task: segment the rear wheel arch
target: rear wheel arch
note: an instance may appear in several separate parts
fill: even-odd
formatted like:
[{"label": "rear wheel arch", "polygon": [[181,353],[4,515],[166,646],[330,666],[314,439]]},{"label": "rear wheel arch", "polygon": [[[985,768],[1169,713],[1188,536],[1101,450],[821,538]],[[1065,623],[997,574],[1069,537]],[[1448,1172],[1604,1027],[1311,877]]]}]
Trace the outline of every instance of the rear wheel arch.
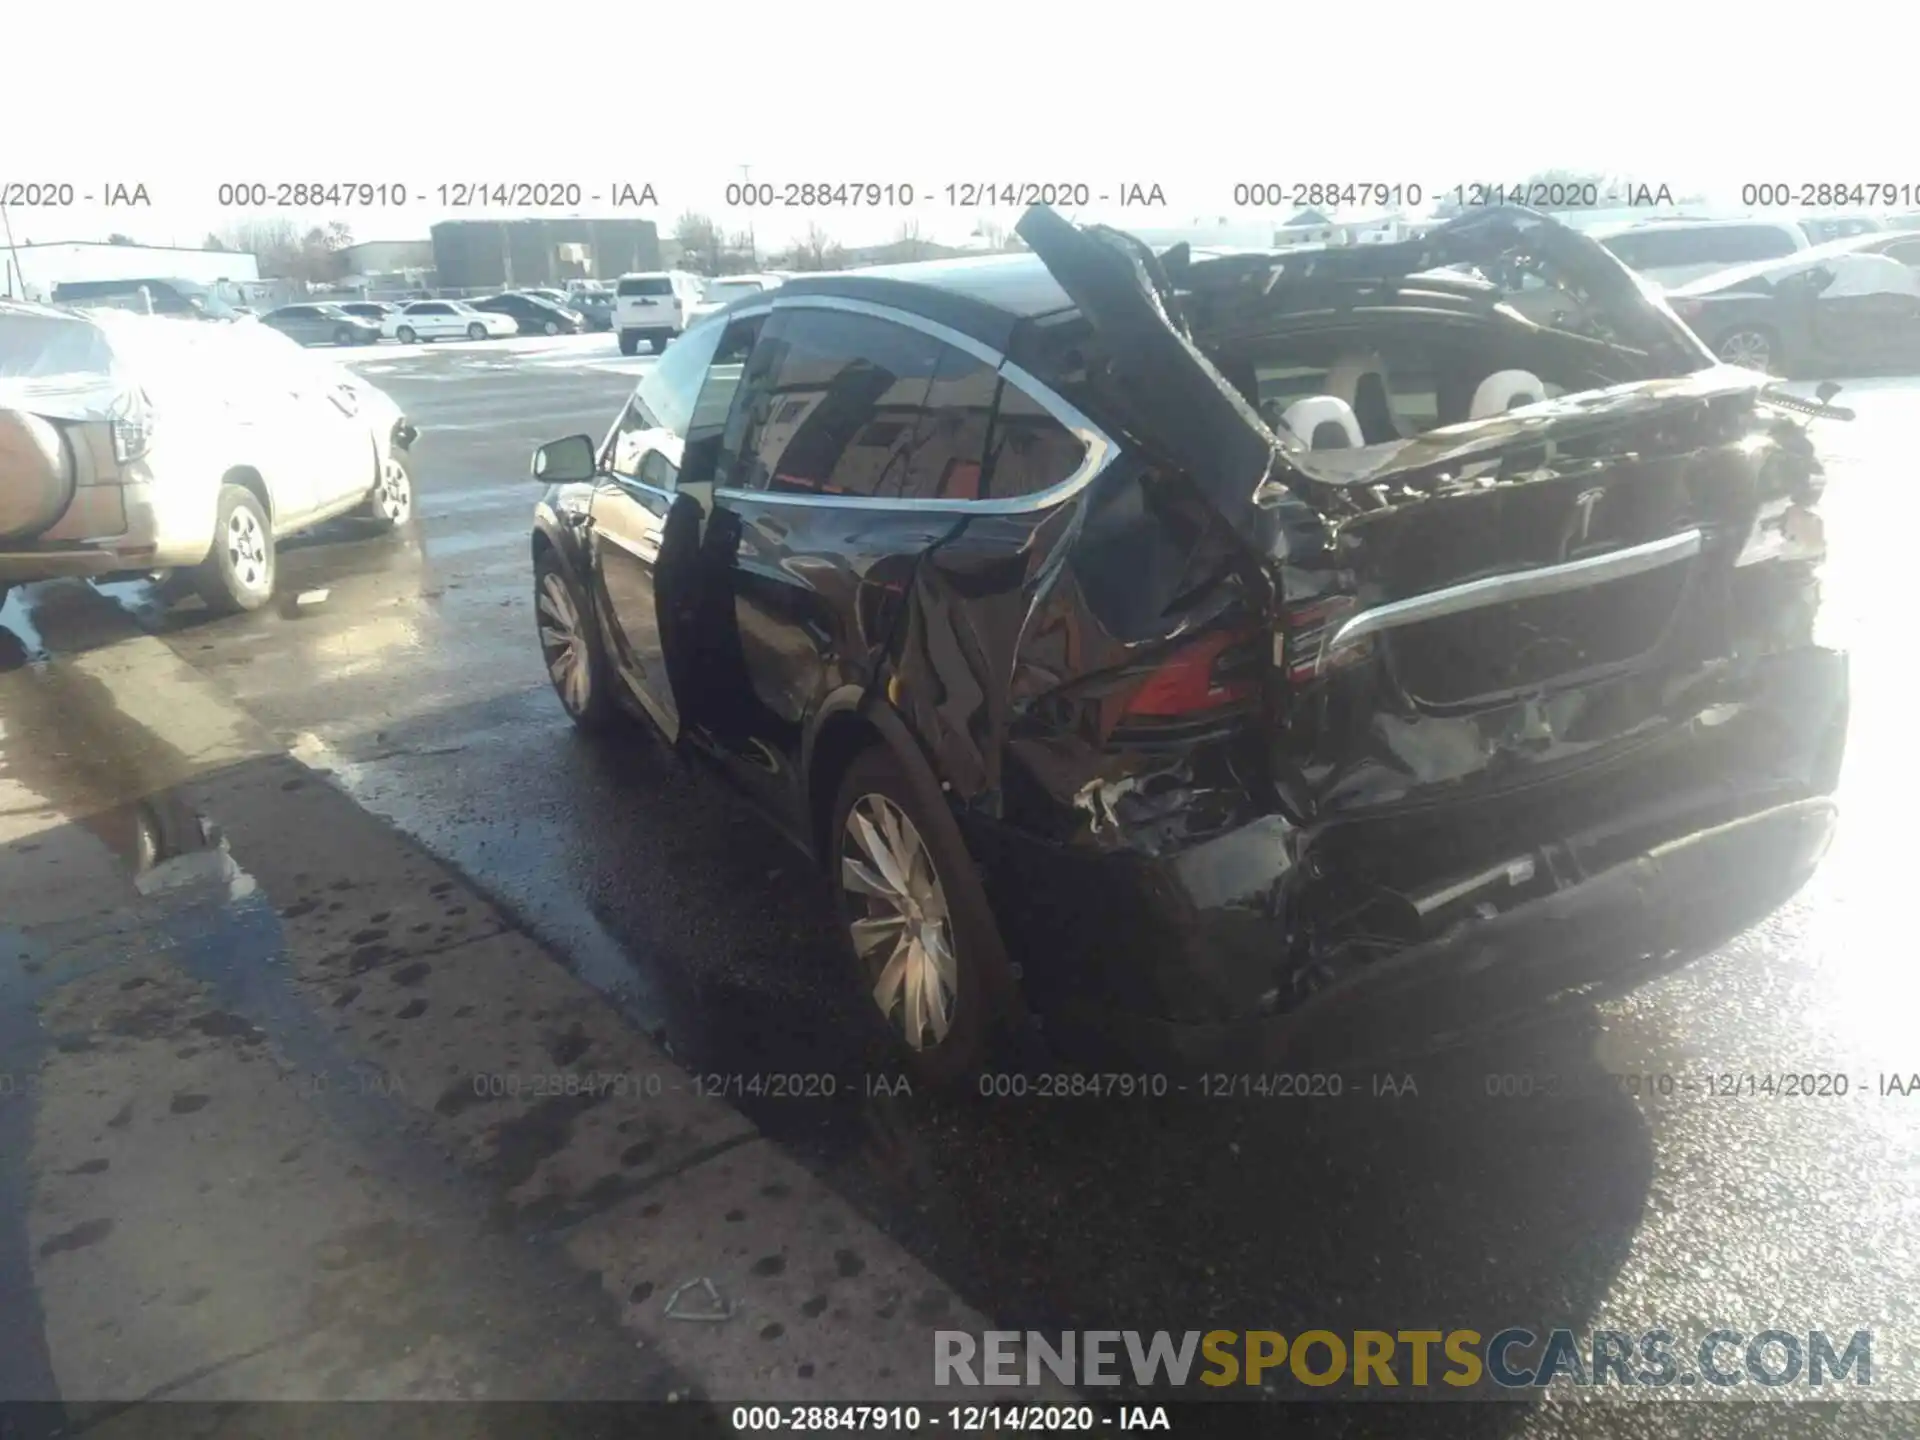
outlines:
[{"label": "rear wheel arch", "polygon": [[843,693],[827,702],[832,708],[817,721],[808,745],[803,772],[807,779],[808,837],[823,868],[831,866],[834,849],[829,830],[841,781],[856,759],[868,749],[888,744],[880,729],[862,710],[858,694],[850,698]]},{"label": "rear wheel arch", "polygon": [[834,830],[848,776],[864,757],[885,753],[905,781],[918,814],[911,817],[940,854],[967,872],[945,874],[951,904],[974,915],[967,955],[983,991],[991,1046],[1020,1031],[1027,1020],[1027,1006],[975,860],[932,764],[901,717],[881,697],[865,695],[859,687],[849,686],[828,698],[805,756],[811,835],[817,859],[837,894],[835,871],[840,842]]}]

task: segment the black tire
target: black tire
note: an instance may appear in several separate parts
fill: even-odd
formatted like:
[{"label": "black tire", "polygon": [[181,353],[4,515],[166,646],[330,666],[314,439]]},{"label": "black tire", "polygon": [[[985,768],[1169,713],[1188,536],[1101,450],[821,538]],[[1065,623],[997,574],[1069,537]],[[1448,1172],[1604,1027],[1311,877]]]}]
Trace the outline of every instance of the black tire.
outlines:
[{"label": "black tire", "polygon": [[624,356],[635,356],[638,351],[639,337],[634,332],[626,331],[620,331],[618,339],[620,352]]},{"label": "black tire", "polygon": [[[975,865],[949,813],[931,813],[899,760],[882,744],[860,755],[846,772],[836,797],[828,839],[829,874],[862,1009],[913,1079],[937,1090],[960,1090],[977,1078],[1000,1047],[1007,1012],[999,997],[1008,994],[1006,953]],[[924,1029],[919,1049],[908,1043],[903,1027],[904,993],[893,1014],[883,1012],[873,991],[885,965],[885,940],[864,959],[853,941],[852,925],[890,907],[849,888],[846,854],[863,855],[848,828],[856,807],[881,797],[912,823],[944,900],[955,971],[946,1034],[934,1040],[931,1027]]]},{"label": "black tire", "polygon": [[666,334],[656,334],[650,338],[650,348],[654,354],[659,354],[664,352],[673,337]]},{"label": "black tire", "polygon": [[544,323],[543,333],[549,337],[558,335],[561,330],[557,322],[550,320]]},{"label": "black tire", "polygon": [[355,342],[355,333],[351,328],[342,327],[336,330],[334,337],[334,343],[339,346],[346,346]]},{"label": "black tire", "polygon": [[354,514],[382,532],[396,531],[408,525],[413,518],[414,488],[411,459],[407,452],[396,449],[382,463],[382,472],[374,489]]},{"label": "black tire", "polygon": [[467,330],[468,339],[476,341],[487,339],[488,333],[486,326],[478,321],[470,324]]},{"label": "black tire", "polygon": [[12,588],[12,582],[0,582],[0,607],[4,607]]},{"label": "black tire", "polygon": [[[1713,350],[1717,357],[1730,364],[1746,364],[1775,375],[1784,375],[1784,353],[1778,334],[1768,327],[1759,325],[1743,325],[1723,333],[1714,341]],[[1753,356],[1757,348],[1765,353],[1759,360],[1735,358],[1741,354]]]},{"label": "black tire", "polygon": [[[535,616],[542,661],[564,710],[577,728],[588,733],[603,733],[613,728],[622,717],[614,687],[617,682],[603,648],[591,606],[549,551],[542,550],[535,563]],[[574,666],[562,674],[555,666],[561,646],[553,641],[552,630],[567,629]]]},{"label": "black tire", "polygon": [[194,571],[194,586],[210,610],[226,615],[257,610],[271,600],[276,574],[276,554],[271,522],[261,501],[250,491],[236,484],[223,484],[219,495],[213,541],[208,557]]},{"label": "black tire", "polygon": [[415,343],[418,338],[417,332],[412,327],[405,325],[397,327],[395,337],[398,343],[407,344]]}]

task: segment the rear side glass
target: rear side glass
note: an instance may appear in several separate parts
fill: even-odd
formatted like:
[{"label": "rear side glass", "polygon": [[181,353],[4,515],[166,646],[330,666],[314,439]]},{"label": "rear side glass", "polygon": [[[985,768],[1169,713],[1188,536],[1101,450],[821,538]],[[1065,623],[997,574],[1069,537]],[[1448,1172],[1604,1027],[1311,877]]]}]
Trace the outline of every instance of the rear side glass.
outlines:
[{"label": "rear side glass", "polygon": [[1000,383],[997,371],[966,352],[940,344],[940,354],[919,421],[909,438],[910,449],[902,475],[900,492],[904,497],[947,500],[981,499],[988,439]]},{"label": "rear side glass", "polygon": [[989,440],[986,487],[989,499],[1007,499],[1036,494],[1069,479],[1087,458],[1084,442],[1016,385],[1003,384]]}]

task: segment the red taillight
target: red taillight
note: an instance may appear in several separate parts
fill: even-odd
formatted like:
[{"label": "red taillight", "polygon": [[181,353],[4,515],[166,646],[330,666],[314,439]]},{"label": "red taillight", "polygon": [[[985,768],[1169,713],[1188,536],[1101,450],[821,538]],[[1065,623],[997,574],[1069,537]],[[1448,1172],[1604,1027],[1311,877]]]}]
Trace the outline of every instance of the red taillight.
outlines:
[{"label": "red taillight", "polygon": [[1256,694],[1252,679],[1221,676],[1218,672],[1224,655],[1258,632],[1242,631],[1219,631],[1204,636],[1173,652],[1128,700],[1121,714],[1131,718],[1169,718],[1196,715],[1242,701]]},{"label": "red taillight", "polygon": [[1329,650],[1330,644],[1342,625],[1357,611],[1357,603],[1351,596],[1338,596],[1291,606],[1283,617],[1284,648],[1282,660],[1288,682],[1297,685],[1308,683],[1333,670],[1367,659],[1371,653],[1371,642],[1365,639],[1337,650]]}]

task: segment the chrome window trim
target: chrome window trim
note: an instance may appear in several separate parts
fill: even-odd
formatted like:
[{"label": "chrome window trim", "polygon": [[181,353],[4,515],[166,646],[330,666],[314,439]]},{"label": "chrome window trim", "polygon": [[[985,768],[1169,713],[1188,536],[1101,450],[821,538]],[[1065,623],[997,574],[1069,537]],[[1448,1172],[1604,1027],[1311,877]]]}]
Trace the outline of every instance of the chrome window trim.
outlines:
[{"label": "chrome window trim", "polygon": [[1377,633],[1492,605],[1543,597],[1637,575],[1698,555],[1704,546],[1703,531],[1694,527],[1662,539],[1571,562],[1473,580],[1367,610],[1349,619],[1335,632],[1324,653],[1329,654]]},{"label": "chrome window trim", "polygon": [[834,296],[782,295],[776,292],[770,306],[774,311],[813,308],[852,314],[894,323],[918,331],[966,353],[990,368],[999,368],[1006,358],[1003,354],[952,328],[910,312],[871,302]]},{"label": "chrome window trim", "polygon": [[715,496],[786,505],[967,515],[1019,515],[1051,508],[1077,493],[1107,468],[1120,452],[1117,443],[1069,402],[999,352],[951,328],[908,311],[865,301],[832,296],[777,295],[769,307],[775,311],[813,308],[861,315],[914,329],[975,358],[1014,385],[1081,441],[1085,451],[1082,462],[1071,475],[1042,491],[1023,496],[982,500],[968,500],[786,494],[767,490],[715,487]]}]

